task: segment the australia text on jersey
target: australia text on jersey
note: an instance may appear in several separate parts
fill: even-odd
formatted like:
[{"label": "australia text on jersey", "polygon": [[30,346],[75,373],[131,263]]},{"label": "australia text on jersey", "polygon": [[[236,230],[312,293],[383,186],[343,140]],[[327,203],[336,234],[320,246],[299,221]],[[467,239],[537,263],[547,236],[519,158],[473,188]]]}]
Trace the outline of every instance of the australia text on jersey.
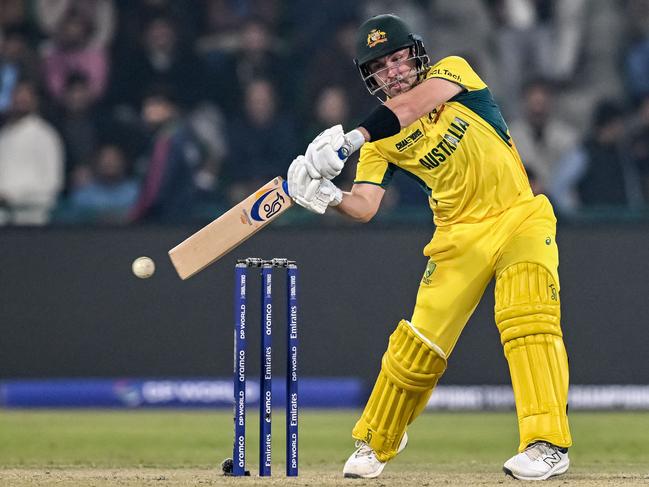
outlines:
[{"label": "australia text on jersey", "polygon": [[422,165],[428,169],[432,169],[437,167],[449,157],[457,148],[464,135],[469,127],[469,123],[459,117],[455,117],[449,126],[447,130],[442,136],[440,142],[423,157],[419,161]]}]

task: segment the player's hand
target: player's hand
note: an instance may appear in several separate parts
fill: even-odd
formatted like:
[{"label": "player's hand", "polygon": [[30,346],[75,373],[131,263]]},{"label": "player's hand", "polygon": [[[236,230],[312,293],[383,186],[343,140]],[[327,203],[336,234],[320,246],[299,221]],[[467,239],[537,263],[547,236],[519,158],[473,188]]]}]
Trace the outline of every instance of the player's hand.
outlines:
[{"label": "player's hand", "polygon": [[328,207],[329,206],[338,206],[342,202],[343,194],[341,190],[332,182],[326,179],[321,179],[316,191],[314,198],[318,200],[322,204],[326,203]]},{"label": "player's hand", "polygon": [[293,199],[300,194],[304,194],[306,190],[305,185],[308,185],[309,181],[305,176],[308,176],[308,172],[305,165],[307,164],[305,156],[299,155],[294,160],[289,167],[287,174],[287,182],[289,194]]},{"label": "player's hand", "polygon": [[310,181],[306,188],[305,194],[299,196],[296,202],[305,208],[317,214],[324,214],[326,210],[329,206],[337,206],[342,200],[342,191],[338,188],[329,180],[320,178],[322,179],[315,179]]},{"label": "player's hand", "polygon": [[289,168],[287,179],[289,194],[294,201],[305,208],[315,213],[322,214],[326,211],[327,207],[339,204],[342,199],[342,194],[341,190],[328,180],[320,178],[312,178],[307,169],[306,160],[304,156],[298,156],[293,162]]},{"label": "player's hand", "polygon": [[323,178],[330,180],[339,175],[343,168],[347,158],[342,159],[338,152],[345,142],[344,133],[343,129],[341,125],[336,125],[320,133],[309,145],[305,154],[307,166],[306,166],[310,176],[314,179]]}]

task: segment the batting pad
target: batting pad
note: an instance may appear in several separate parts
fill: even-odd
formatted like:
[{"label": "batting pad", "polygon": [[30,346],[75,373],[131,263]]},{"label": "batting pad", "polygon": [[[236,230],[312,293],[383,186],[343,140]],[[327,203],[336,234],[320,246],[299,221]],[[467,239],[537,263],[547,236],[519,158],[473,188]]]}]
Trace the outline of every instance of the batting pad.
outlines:
[{"label": "batting pad", "polygon": [[509,365],[517,412],[520,437],[519,452],[535,441],[546,441],[561,447],[567,447],[572,444],[567,415],[567,400],[569,379],[568,362],[560,325],[560,304],[557,284],[547,269],[540,265],[532,263],[520,263],[508,267],[497,277],[495,295],[495,316],[504,349],[504,353]]},{"label": "batting pad", "polygon": [[378,459],[384,462],[395,456],[400,442],[407,427],[424,408],[439,378],[445,370],[447,362],[444,352],[425,337],[406,320],[401,320],[390,338],[388,348],[382,359],[382,367],[364,411],[352,432],[352,436],[369,444],[375,452]]}]

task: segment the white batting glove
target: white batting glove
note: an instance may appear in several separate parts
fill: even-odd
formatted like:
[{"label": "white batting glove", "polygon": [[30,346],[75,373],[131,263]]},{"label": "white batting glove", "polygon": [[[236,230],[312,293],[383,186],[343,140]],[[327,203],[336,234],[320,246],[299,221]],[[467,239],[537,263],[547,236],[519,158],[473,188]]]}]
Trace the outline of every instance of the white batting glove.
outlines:
[{"label": "white batting glove", "polygon": [[305,208],[315,213],[324,214],[326,210],[329,206],[337,206],[342,201],[343,195],[341,190],[330,181],[326,179],[312,179],[307,186],[304,195],[300,195],[295,201]]},{"label": "white batting glove", "polygon": [[341,173],[347,158],[341,159],[337,151],[345,144],[344,132],[341,125],[336,125],[324,131],[315,138],[309,145],[305,154],[307,163],[307,168],[311,177],[315,179],[319,178],[332,179]]},{"label": "white batting glove", "polygon": [[289,190],[289,194],[294,201],[305,208],[311,211],[322,215],[326,210],[328,206],[334,206],[338,204],[342,201],[342,191],[328,180],[320,178],[315,179],[311,177],[307,168],[305,156],[299,155],[293,162],[289,168],[287,178],[287,182]]},{"label": "white batting glove", "polygon": [[316,191],[315,195],[315,199],[317,199],[324,203],[326,202],[327,206],[337,206],[341,203],[343,198],[343,194],[341,190],[331,181],[326,179],[322,179]]},{"label": "white batting glove", "polygon": [[311,180],[306,165],[307,167],[306,157],[300,155],[296,157],[288,168],[288,172],[286,176],[288,187],[288,193],[294,200],[293,196],[304,195],[306,192],[306,188]]}]

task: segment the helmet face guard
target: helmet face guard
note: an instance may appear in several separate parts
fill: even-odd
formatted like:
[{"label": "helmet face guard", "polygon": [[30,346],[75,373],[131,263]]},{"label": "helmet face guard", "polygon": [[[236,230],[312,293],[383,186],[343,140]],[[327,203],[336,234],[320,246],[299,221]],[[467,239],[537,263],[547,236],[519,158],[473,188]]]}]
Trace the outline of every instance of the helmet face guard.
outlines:
[{"label": "helmet face guard", "polygon": [[354,61],[364,83],[370,94],[377,97],[382,102],[386,101],[389,96],[388,94],[393,84],[403,81],[403,77],[390,83],[386,83],[377,75],[386,68],[373,72],[369,67],[370,63],[374,60],[405,48],[409,48],[409,57],[400,63],[402,63],[414,60],[415,64],[411,72],[406,75],[406,79],[412,76],[416,77],[414,85],[424,80],[430,63],[428,55],[427,56],[423,42],[420,36],[413,34],[408,34],[409,43],[392,50],[391,52],[381,53],[374,58],[367,60],[361,64],[357,57]]}]

